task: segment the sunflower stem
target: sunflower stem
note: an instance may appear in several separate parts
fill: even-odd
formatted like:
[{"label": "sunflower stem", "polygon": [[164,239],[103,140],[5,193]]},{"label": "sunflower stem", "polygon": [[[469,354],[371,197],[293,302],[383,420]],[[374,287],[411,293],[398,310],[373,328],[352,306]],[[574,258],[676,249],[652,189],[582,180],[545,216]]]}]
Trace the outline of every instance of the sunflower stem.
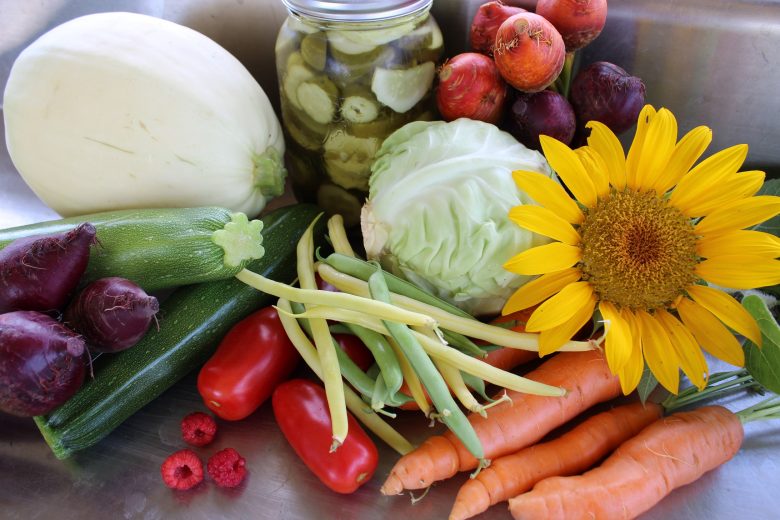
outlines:
[{"label": "sunflower stem", "polygon": [[701,390],[696,389],[696,387],[690,387],[676,395],[672,395],[662,402],[663,407],[667,413],[671,413],[687,406],[709,399],[726,395],[746,388],[759,390],[761,387],[746,370],[739,370],[737,371],[714,374],[710,379],[707,386]]}]

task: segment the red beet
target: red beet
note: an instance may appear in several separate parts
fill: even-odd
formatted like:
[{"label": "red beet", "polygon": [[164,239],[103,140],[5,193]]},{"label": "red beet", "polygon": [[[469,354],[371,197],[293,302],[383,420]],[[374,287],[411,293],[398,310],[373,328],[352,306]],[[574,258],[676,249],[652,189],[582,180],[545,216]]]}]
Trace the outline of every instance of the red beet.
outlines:
[{"label": "red beet", "polygon": [[64,314],[65,322],[75,330],[83,335],[92,350],[103,352],[117,352],[135,345],[146,332],[159,309],[157,298],[148,295],[136,284],[126,279],[118,277],[109,277],[97,280],[86,286],[69,305]]},{"label": "red beet", "polygon": [[84,341],[77,334],[47,315],[34,311],[16,311],[0,315],[0,410],[17,416],[33,416],[46,414],[65,402],[81,387],[85,376]]},{"label": "red beet", "polygon": [[437,106],[443,118],[448,121],[464,117],[495,124],[501,119],[507,92],[507,87],[492,59],[482,54],[474,53],[462,53],[446,61],[440,70],[436,96]]},{"label": "red beet", "polygon": [[471,49],[477,52],[485,54],[489,56],[493,54],[493,48],[495,44],[496,34],[501,23],[511,16],[525,11],[523,8],[505,5],[500,1],[492,1],[481,5],[478,9],[473,19],[470,31],[470,35]]},{"label": "red beet", "polygon": [[69,231],[50,235],[20,238],[12,242],[0,251],[0,313],[18,310],[32,310],[45,312],[61,309],[67,302],[85,270],[89,259],[89,248],[95,241],[96,228],[90,223],[84,223]]},{"label": "red beet", "polygon": [[606,0],[538,0],[535,12],[550,21],[560,33],[564,41],[567,52],[572,52],[585,46],[591,42],[601,33],[606,21],[608,8]]},{"label": "red beet", "polygon": [[631,76],[623,69],[611,63],[602,61],[593,63],[578,73],[571,85],[570,98],[580,126],[584,126],[587,122],[593,120],[600,121],[617,134],[629,129],[636,121],[645,101],[645,86],[640,78]]},{"label": "red beet", "polygon": [[509,17],[502,23],[497,32],[494,50],[494,59],[501,75],[512,87],[524,92],[535,92],[543,90],[557,78],[563,68],[565,57],[565,47],[561,36],[552,24],[543,17],[533,13],[524,12]]},{"label": "red beet", "polygon": [[571,104],[561,95],[548,89],[540,92],[528,94],[519,94],[510,107],[508,118],[508,130],[516,139],[529,148],[537,150],[541,150],[539,135],[548,135],[568,145],[573,139],[576,127],[576,120],[574,111]]}]

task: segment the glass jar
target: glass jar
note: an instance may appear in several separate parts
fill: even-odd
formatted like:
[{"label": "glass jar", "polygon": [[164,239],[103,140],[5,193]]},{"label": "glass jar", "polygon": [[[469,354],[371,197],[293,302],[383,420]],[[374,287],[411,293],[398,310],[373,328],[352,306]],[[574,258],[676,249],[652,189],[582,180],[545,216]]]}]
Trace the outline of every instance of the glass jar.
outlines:
[{"label": "glass jar", "polygon": [[279,82],[283,125],[287,144],[287,164],[294,193],[299,201],[314,202],[329,214],[342,214],[347,227],[358,225],[361,208],[367,193],[371,164],[383,140],[391,133],[405,124],[417,120],[430,120],[435,117],[434,78],[443,55],[443,37],[438,25],[430,14],[431,0],[282,0],[290,13],[280,30],[276,44],[276,63]]}]

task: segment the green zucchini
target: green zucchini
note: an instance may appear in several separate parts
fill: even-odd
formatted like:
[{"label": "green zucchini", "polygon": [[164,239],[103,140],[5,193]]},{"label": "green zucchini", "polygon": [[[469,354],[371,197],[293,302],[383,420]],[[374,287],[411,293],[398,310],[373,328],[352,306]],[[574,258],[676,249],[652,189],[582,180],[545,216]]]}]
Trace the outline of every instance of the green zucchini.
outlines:
[{"label": "green zucchini", "polygon": [[96,227],[98,244],[92,248],[89,263],[81,283],[87,283],[103,277],[118,276],[131,280],[148,291],[153,291],[197,283],[230,278],[240,271],[251,260],[259,258],[263,255],[262,236],[262,223],[258,220],[249,221],[244,214],[217,207],[141,209],[97,213],[0,230],[0,249],[16,238],[62,232],[71,229],[84,222],[91,222]]},{"label": "green zucchini", "polygon": [[[36,417],[35,421],[56,457],[61,459],[95,444],[132,415],[210,357],[221,339],[233,325],[258,308],[275,303],[273,297],[257,291],[235,279],[188,286],[177,290],[161,304],[159,329],[152,328],[140,342],[131,348],[116,354],[102,356],[95,362],[95,373],[71,399],[48,415]],[[247,265],[250,270],[289,284],[295,277],[295,247],[300,237],[320,210],[312,205],[295,205],[279,209],[264,218],[263,238],[267,254]],[[315,229],[317,237],[324,237],[324,222]]]}]

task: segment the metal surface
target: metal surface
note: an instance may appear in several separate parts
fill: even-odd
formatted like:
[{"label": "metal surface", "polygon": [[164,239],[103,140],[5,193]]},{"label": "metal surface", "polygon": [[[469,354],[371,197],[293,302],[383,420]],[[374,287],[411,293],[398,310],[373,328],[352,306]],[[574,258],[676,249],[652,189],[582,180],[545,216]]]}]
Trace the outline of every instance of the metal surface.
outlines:
[{"label": "metal surface", "polygon": [[[127,421],[97,446],[65,462],[53,458],[31,420],[0,415],[0,516],[4,519],[245,519],[302,519],[445,518],[465,474],[433,487],[425,498],[412,507],[408,497],[383,497],[378,489],[397,456],[380,443],[380,466],[375,477],[355,494],[343,497],[328,490],[301,464],[277,429],[269,403],[245,421],[221,424],[216,444],[198,451],[205,457],[226,446],[236,447],[247,459],[250,477],[238,490],[223,491],[208,482],[189,492],[171,492],[160,482],[159,465],[167,455],[183,446],[177,424],[185,413],[203,409],[195,389],[194,376],[189,376]],[[780,136],[780,100],[773,91],[780,81],[777,51],[780,47],[780,4],[776,2],[665,0],[623,0],[611,2],[609,23],[602,36],[584,56],[615,61],[647,81],[649,102],[670,106],[679,117],[681,130],[700,124],[711,124],[716,135],[711,150],[742,142],[751,144],[750,160],[770,170],[780,165],[780,154],[774,145]],[[92,11],[131,10],[165,17],[194,27],[218,41],[245,62],[274,100],[277,81],[273,73],[273,40],[287,10],[277,0],[175,1],[0,0],[0,88],[14,56],[36,35],[61,21]],[[694,483],[676,491],[641,518],[646,520],[697,519],[777,518],[780,500],[775,488],[780,474],[780,422],[748,424],[744,446],[733,460]],[[2,147],[0,158],[0,228],[57,217],[24,186]],[[481,1],[436,0],[433,13],[444,29],[450,54],[463,50],[470,17]],[[415,414],[401,416],[398,427],[415,442],[430,433],[426,422]],[[732,410],[740,410],[756,398],[743,397],[722,402]],[[509,518],[504,506],[495,506],[479,518]],[[725,368],[715,363],[713,371]]]}]

